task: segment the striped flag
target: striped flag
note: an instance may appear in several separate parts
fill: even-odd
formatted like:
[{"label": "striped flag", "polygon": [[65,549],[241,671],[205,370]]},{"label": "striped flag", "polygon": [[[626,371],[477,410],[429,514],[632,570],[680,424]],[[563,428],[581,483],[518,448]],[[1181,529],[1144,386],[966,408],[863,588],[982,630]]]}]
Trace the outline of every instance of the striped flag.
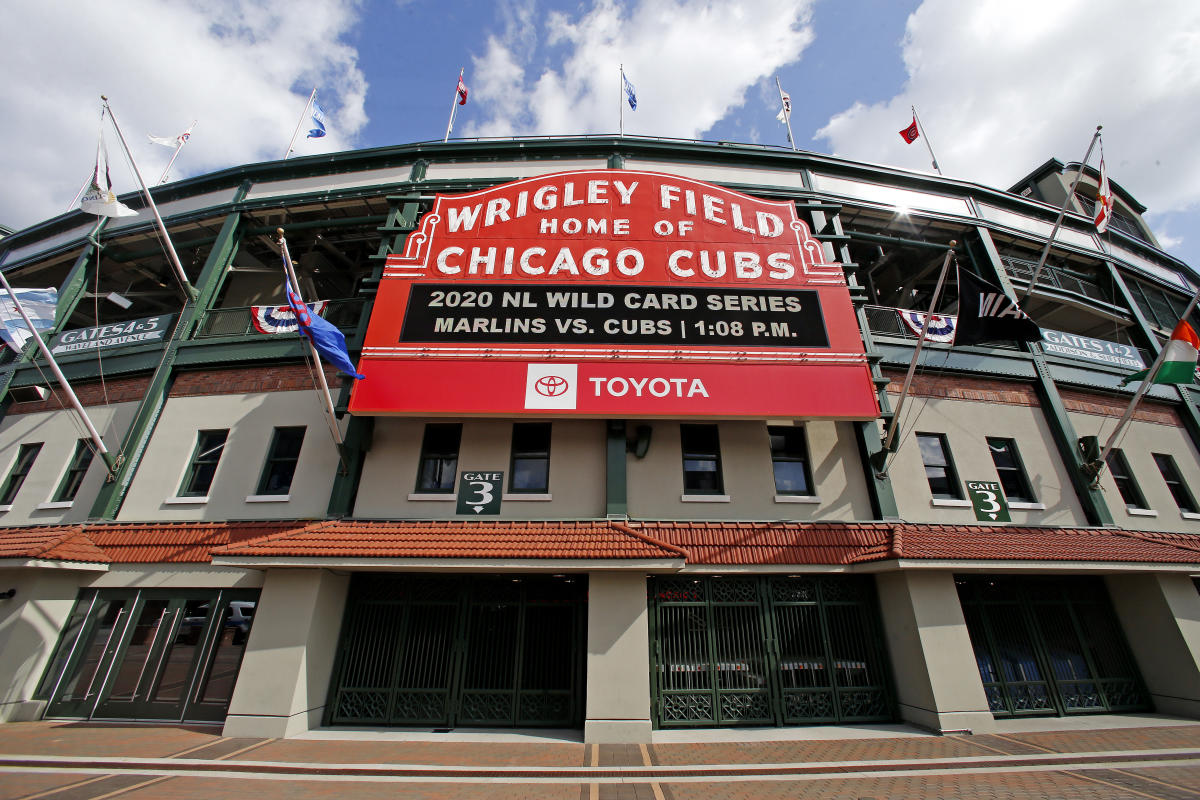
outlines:
[{"label": "striped flag", "polygon": [[[1180,320],[1173,332],[1166,346],[1161,365],[1150,382],[1161,384],[1190,384],[1194,382],[1198,353],[1200,349],[1200,338],[1186,320]],[[1122,384],[1138,380],[1146,380],[1149,368],[1130,375],[1122,380]]]}]

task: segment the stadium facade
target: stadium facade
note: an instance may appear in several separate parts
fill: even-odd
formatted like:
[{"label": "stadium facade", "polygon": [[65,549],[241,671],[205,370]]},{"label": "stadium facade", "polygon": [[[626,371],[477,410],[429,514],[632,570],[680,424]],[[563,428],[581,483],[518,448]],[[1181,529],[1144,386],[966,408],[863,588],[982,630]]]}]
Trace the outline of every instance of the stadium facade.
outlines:
[{"label": "stadium facade", "polygon": [[[990,731],[1004,717],[1147,711],[1200,717],[1200,504],[1200,418],[1193,386],[1152,387],[1096,482],[1093,440],[1110,434],[1132,395],[1122,378],[1152,361],[1196,290],[1200,276],[1159,248],[1136,200],[1118,187],[1110,231],[1098,236],[1090,223],[1099,177],[1086,167],[1036,283],[1032,273],[1080,166],[1049,161],[1008,190],[815,154],[752,146],[618,136],[416,144],[250,165],[158,187],[153,191],[188,282],[177,280],[149,213],[109,219],[70,213],[0,239],[0,267],[15,286],[58,288],[57,320],[45,337],[110,452],[98,455],[34,346],[0,364],[0,717],[214,722],[232,736],[290,736],[322,725],[581,729],[587,742],[648,742],[655,729],[907,721],[931,730]],[[954,319],[935,318],[890,448],[883,446],[922,320],[943,263],[952,266],[939,314],[958,312],[956,266],[1005,289],[1043,329],[1040,343],[947,344]],[[345,336],[362,381],[326,368],[337,422],[326,415],[308,350],[286,311],[277,230],[283,229],[305,298]]]}]

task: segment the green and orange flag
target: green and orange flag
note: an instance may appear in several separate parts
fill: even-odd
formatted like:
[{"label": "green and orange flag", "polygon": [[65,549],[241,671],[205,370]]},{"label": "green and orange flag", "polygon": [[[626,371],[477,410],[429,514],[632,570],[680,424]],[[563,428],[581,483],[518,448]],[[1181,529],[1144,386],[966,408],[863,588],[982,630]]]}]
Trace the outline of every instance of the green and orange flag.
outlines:
[{"label": "green and orange flag", "polygon": [[[1162,362],[1151,382],[1161,384],[1189,384],[1194,382],[1197,363],[1197,357],[1200,352],[1200,339],[1193,328],[1184,320],[1180,320],[1173,332],[1166,346]],[[1130,375],[1123,379],[1122,384],[1133,381],[1146,379],[1150,369],[1146,369]]]}]

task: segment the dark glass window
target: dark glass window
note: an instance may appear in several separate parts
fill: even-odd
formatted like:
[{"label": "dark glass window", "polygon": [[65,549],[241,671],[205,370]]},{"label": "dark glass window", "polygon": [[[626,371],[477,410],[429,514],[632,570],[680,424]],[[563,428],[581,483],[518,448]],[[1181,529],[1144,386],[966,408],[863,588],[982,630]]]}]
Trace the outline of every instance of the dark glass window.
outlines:
[{"label": "dark glass window", "polygon": [[723,494],[723,486],[718,431],[717,424],[681,424],[680,428],[683,463],[684,490],[685,494]]},{"label": "dark glass window", "polygon": [[1154,459],[1177,505],[1182,512],[1197,513],[1197,505],[1188,487],[1184,482],[1176,464],[1170,455],[1162,454],[1153,454]]},{"label": "dark glass window", "polygon": [[422,445],[417,482],[417,492],[452,493],[455,483],[462,428],[461,423],[426,424]]},{"label": "dark glass window", "polygon": [[1108,454],[1106,462],[1123,500],[1127,507],[1143,509],[1147,507],[1145,500],[1133,476],[1127,461],[1121,450],[1114,448]]},{"label": "dark glass window", "polygon": [[807,449],[805,429],[801,427],[768,426],[768,428],[776,493],[794,495],[815,495]]},{"label": "dark glass window", "polygon": [[93,458],[90,439],[79,439],[75,451],[67,471],[58,489],[53,498],[54,502],[70,502],[74,500]]},{"label": "dark glass window", "polygon": [[1014,440],[1005,438],[987,437],[986,440],[1003,489],[1008,500],[1022,502],[1037,502],[1027,477]]},{"label": "dark glass window", "polygon": [[11,471],[0,492],[0,505],[11,505],[16,495],[31,469],[35,459],[44,443],[28,443],[20,446],[16,460]]},{"label": "dark glass window", "polygon": [[551,423],[544,423],[514,423],[513,428],[509,490],[515,493],[548,493],[551,434]]},{"label": "dark glass window", "polygon": [[276,427],[257,491],[258,495],[287,495],[290,491],[291,484],[296,470],[301,449],[306,430],[306,426]]},{"label": "dark glass window", "polygon": [[917,433],[916,436],[928,483],[933,497],[940,499],[962,499],[962,488],[957,476],[950,453],[945,434]]},{"label": "dark glass window", "polygon": [[180,491],[180,497],[203,497],[207,495],[211,485],[228,436],[228,429],[223,430],[203,430],[198,432],[196,446],[184,481]]}]

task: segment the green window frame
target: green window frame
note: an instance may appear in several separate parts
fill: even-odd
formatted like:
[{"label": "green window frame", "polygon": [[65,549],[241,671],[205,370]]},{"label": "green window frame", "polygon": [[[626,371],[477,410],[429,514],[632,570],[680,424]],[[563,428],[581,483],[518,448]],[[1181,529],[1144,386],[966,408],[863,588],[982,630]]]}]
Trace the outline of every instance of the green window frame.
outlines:
[{"label": "green window frame", "polygon": [[256,493],[261,496],[281,496],[289,494],[299,458],[307,426],[285,426],[274,428],[272,439]]},{"label": "green window frame", "polygon": [[549,478],[551,435],[551,423],[547,422],[513,423],[510,465],[509,493],[546,494],[549,490]]},{"label": "green window frame", "polygon": [[1113,448],[1106,457],[1106,462],[1120,494],[1127,508],[1142,509],[1148,509],[1144,496],[1133,475],[1126,458],[1121,449]]},{"label": "green window frame", "polygon": [[79,439],[70,463],[66,472],[53,498],[53,502],[73,502],[94,457],[94,453],[89,439]]},{"label": "green window frame", "polygon": [[20,446],[16,460],[0,492],[0,506],[7,506],[11,505],[31,469],[34,462],[44,443],[38,442],[36,443],[25,443]]},{"label": "green window frame", "polygon": [[185,477],[179,492],[179,497],[206,497],[210,489],[228,437],[229,429],[203,430],[197,432],[197,443],[192,454]]},{"label": "green window frame", "polygon": [[923,433],[918,432],[916,436],[928,484],[933,498],[963,500],[963,489],[953,462],[946,434],[940,433]]},{"label": "green window frame", "polygon": [[454,489],[462,431],[462,423],[430,423],[425,426],[418,469],[416,491],[423,493],[453,493]]},{"label": "green window frame", "polygon": [[1180,511],[1193,514],[1197,513],[1198,508],[1194,497],[1185,482],[1172,456],[1165,454],[1153,453],[1153,458],[1168,488]]},{"label": "green window frame", "polygon": [[723,495],[724,491],[718,428],[717,424],[680,424],[680,431],[683,471],[684,493],[694,495]]},{"label": "green window frame", "polygon": [[1010,501],[1033,503],[1037,502],[1022,462],[1014,439],[998,437],[985,437],[994,464],[1007,499]]},{"label": "green window frame", "polygon": [[775,490],[778,495],[805,496],[815,496],[816,492],[812,477],[810,460],[806,438],[806,429],[802,426],[767,426],[770,445]]}]

